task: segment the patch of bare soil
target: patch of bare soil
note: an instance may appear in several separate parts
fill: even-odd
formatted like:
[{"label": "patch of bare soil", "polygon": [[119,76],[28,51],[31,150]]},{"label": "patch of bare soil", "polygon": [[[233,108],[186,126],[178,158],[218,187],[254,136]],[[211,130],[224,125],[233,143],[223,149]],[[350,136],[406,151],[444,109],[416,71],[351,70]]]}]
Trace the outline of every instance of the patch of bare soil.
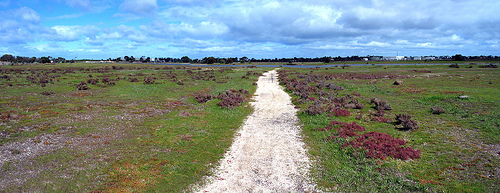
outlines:
[{"label": "patch of bare soil", "polygon": [[201,192],[306,192],[315,191],[315,185],[308,180],[308,173],[310,162],[305,145],[302,140],[298,123],[297,111],[291,102],[291,98],[278,84],[277,71],[270,71],[262,75],[257,82],[258,87],[254,98],[255,102],[251,103],[255,110],[253,114],[248,117],[238,134],[229,151],[225,153],[225,158],[220,161],[220,165],[214,175],[206,178],[207,185],[203,187],[194,187]]},{"label": "patch of bare soil", "polygon": [[[74,186],[86,186],[82,190],[90,190],[104,180],[106,176],[97,176],[100,174],[88,174],[89,171],[95,168],[102,168],[120,157],[120,147],[116,143],[126,138],[130,138],[136,125],[146,117],[155,117],[170,112],[170,108],[160,109],[148,106],[137,111],[131,111],[127,109],[121,109],[117,116],[105,116],[99,105],[94,104],[89,106],[87,113],[75,112],[62,116],[55,116],[48,125],[61,125],[83,121],[88,123],[83,127],[92,125],[98,129],[86,134],[74,133],[78,128],[73,126],[59,127],[57,132],[41,134],[35,137],[18,140],[0,146],[0,190],[11,190],[12,188],[30,192],[38,192],[44,190],[44,187],[33,187],[32,182],[54,185],[60,183],[62,179],[73,180],[84,174],[88,179]],[[24,126],[22,130],[27,131],[36,129],[37,125]],[[40,159],[41,155],[46,158]],[[94,122],[101,123],[96,125]]]}]

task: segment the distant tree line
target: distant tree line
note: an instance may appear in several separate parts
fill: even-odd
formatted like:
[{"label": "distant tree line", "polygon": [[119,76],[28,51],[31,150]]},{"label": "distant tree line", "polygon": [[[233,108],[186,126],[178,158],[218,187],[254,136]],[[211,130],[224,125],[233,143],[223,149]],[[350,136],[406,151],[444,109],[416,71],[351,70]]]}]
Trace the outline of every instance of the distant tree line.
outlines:
[{"label": "distant tree line", "polygon": [[[205,57],[201,59],[192,59],[187,56],[184,56],[180,58],[163,57],[159,57],[154,58],[143,56],[139,58],[135,58],[134,56],[117,57],[116,59],[108,58],[107,61],[124,62],[159,63],[187,63],[210,64],[222,64],[262,62],[277,63],[316,63],[320,62],[324,63],[337,62],[358,61],[362,61],[369,56],[364,57],[356,56],[349,56],[343,57],[339,56],[335,57],[328,56],[311,58],[298,57],[288,58],[276,58],[272,59],[268,58],[263,58],[259,59],[253,58],[249,58],[245,56],[239,58],[237,57],[232,57],[224,58],[209,56],[211,57]],[[50,56],[37,58],[37,57],[14,56],[10,54],[4,54],[0,59],[1,62],[8,62],[12,64],[41,63],[65,63],[67,62],[72,63],[76,60],[67,60],[61,56],[56,58]],[[500,61],[500,56],[491,56],[493,55],[485,56],[462,56],[460,53],[453,56],[442,56],[436,57],[436,60],[453,61]]]},{"label": "distant tree line", "polygon": [[15,56],[8,54],[4,54],[0,59],[1,62],[20,63],[59,63],[74,62],[73,60],[69,61],[68,62],[65,58],[61,57],[54,58],[50,56],[37,58],[38,57],[29,57],[19,56]]}]

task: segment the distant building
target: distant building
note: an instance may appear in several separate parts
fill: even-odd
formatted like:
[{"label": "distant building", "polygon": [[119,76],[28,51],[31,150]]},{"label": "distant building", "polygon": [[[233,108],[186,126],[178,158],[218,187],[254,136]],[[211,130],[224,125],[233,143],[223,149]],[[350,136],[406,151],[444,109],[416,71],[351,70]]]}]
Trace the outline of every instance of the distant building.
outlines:
[{"label": "distant building", "polygon": [[391,61],[395,61],[404,60],[407,58],[404,56],[387,56],[382,58],[384,59],[382,60]]},{"label": "distant building", "polygon": [[379,61],[383,59],[383,56],[369,56],[369,60],[372,61]]}]

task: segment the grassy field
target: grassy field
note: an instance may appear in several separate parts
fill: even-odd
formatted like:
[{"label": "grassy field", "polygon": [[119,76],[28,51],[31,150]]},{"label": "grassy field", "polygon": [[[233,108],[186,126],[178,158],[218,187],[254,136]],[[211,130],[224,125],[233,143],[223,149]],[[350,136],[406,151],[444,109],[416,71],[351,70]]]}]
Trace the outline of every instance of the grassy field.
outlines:
[{"label": "grassy field", "polygon": [[[124,192],[144,191],[177,192],[187,189],[191,184],[198,183],[203,176],[208,174],[230,145],[235,131],[243,122],[244,118],[253,111],[247,102],[232,109],[222,108],[216,104],[221,100],[216,98],[221,91],[246,89],[251,94],[257,88],[253,84],[264,69],[232,68],[190,68],[135,64],[114,65],[110,64],[59,64],[57,65],[38,65],[1,67],[0,92],[0,115],[2,119],[0,126],[0,143],[1,153],[7,157],[0,168],[0,189],[7,192],[20,191],[60,192],[64,191],[79,192],[95,191],[100,192]],[[198,103],[194,98],[201,93],[208,93],[215,97],[205,103]],[[86,82],[87,90],[77,90],[77,85]],[[89,79],[98,79],[98,83],[93,85]]]},{"label": "grassy field", "polygon": [[[330,104],[317,102],[328,97],[325,93],[309,91],[310,95],[304,95],[298,90],[288,90],[293,96],[295,104],[302,109],[299,117],[303,125],[304,134],[312,156],[318,163],[313,171],[319,185],[327,191],[361,192],[496,192],[500,187],[500,98],[500,71],[496,68],[480,68],[476,65],[460,65],[460,68],[453,68],[443,65],[422,66],[368,66],[343,68],[299,69],[284,69],[281,73],[281,79],[284,75],[291,79],[295,79],[313,87],[330,83],[343,88],[338,90],[323,88],[326,93],[331,92],[338,99],[344,97],[353,103],[363,104],[363,109],[347,109],[341,104],[335,105],[341,109],[351,111],[348,117],[329,115],[332,111],[327,108]],[[354,122],[367,129],[364,133],[375,131],[388,134],[406,141],[406,146],[420,151],[420,158],[404,160],[388,157],[381,159],[367,158],[366,151],[342,145],[357,138],[353,137],[338,137],[341,131],[335,130],[327,131],[317,128],[325,128],[331,121],[337,121],[350,123]],[[396,114],[408,114],[418,125],[418,129],[407,131],[394,124]],[[385,101],[393,108],[381,116],[389,121],[376,121],[375,105],[370,102],[373,97]],[[440,114],[433,114],[431,108],[436,106],[441,107],[447,112]],[[321,107],[325,109],[322,113],[310,113]],[[396,80],[403,82],[399,85],[393,84]],[[307,110],[315,104],[318,108]],[[465,94],[469,97],[461,99]]]},{"label": "grassy field", "polygon": [[[79,64],[11,66],[0,67],[0,151],[3,163],[0,167],[0,189],[7,192],[24,191],[60,192],[64,191],[79,192],[180,192],[199,182],[202,177],[210,173],[231,143],[235,132],[253,109],[246,103],[229,110],[218,106],[219,99],[214,98],[205,103],[198,103],[194,97],[206,92],[215,97],[222,91],[244,89],[254,94],[258,74],[270,69],[260,68],[207,68],[133,64]],[[500,140],[499,117],[500,71],[496,68],[481,68],[477,65],[462,64],[459,68],[450,68],[446,65],[384,66],[365,66],[341,68],[301,69],[285,68],[288,78],[302,81],[315,91],[305,95],[297,91],[289,91],[295,104],[302,109],[299,114],[305,139],[315,164],[312,174],[318,185],[326,191],[363,192],[495,192],[500,188]],[[361,135],[373,131],[381,132],[406,141],[406,146],[420,151],[420,158],[404,160],[388,157],[384,159],[367,158],[364,151],[343,145]],[[333,121],[354,123],[367,129],[356,136],[342,138],[335,129],[326,131],[317,128],[325,128]],[[418,129],[406,131],[393,123],[397,114],[409,114],[418,125]],[[383,100],[392,107],[381,117],[389,121],[376,121],[375,105],[369,102],[373,97]],[[364,108],[352,109],[335,100],[343,97],[351,102],[356,101]],[[335,110],[333,104],[350,112],[348,117],[328,115]],[[324,111],[313,116],[306,113],[311,105],[316,105]],[[431,108],[440,106],[447,112],[433,115]],[[89,90],[77,90],[77,85],[84,81]],[[89,79],[99,79],[96,85],[91,84]],[[394,85],[395,80],[402,81],[402,85]],[[131,82],[135,77],[138,82]],[[465,95],[469,98],[458,98]]]}]

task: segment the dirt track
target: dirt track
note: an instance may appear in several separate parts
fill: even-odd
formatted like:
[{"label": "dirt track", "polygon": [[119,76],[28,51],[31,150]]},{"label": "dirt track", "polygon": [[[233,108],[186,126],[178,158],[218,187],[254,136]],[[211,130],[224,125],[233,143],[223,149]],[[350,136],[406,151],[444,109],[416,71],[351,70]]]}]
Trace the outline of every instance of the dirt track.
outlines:
[{"label": "dirt track", "polygon": [[261,76],[257,82],[258,86],[254,98],[255,102],[251,103],[255,110],[253,114],[248,117],[238,134],[230,149],[226,154],[214,176],[208,177],[206,186],[198,190],[202,192],[305,192],[314,191],[315,186],[308,181],[308,172],[310,164],[305,145],[301,140],[300,129],[296,124],[298,120],[296,110],[291,102],[290,97],[278,83],[276,71],[270,71]]}]

